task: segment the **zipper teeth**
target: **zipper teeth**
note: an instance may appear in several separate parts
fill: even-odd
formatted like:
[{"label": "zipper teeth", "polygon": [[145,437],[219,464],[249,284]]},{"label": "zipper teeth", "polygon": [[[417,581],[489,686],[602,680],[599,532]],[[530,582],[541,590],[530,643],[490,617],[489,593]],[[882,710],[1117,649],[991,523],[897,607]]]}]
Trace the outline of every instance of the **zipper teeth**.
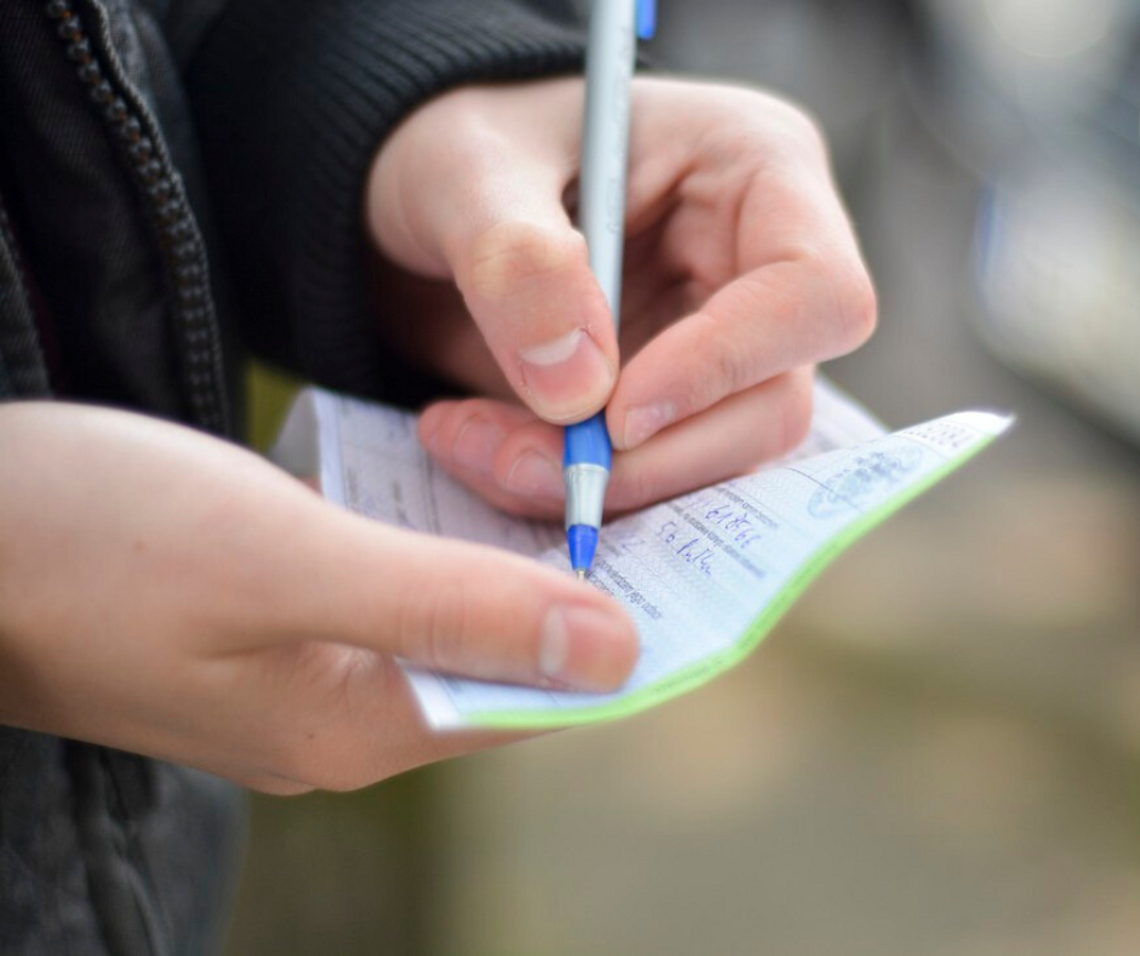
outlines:
[{"label": "zipper teeth", "polygon": [[167,153],[156,125],[141,102],[112,71],[104,68],[72,0],[48,0],[43,9],[49,19],[57,21],[56,34],[65,46],[66,57],[75,64],[77,79],[88,88],[91,99],[112,131],[158,238],[180,345],[180,371],[194,421],[211,431],[227,435],[229,428],[220,343],[204,245],[188,203],[181,180]]}]

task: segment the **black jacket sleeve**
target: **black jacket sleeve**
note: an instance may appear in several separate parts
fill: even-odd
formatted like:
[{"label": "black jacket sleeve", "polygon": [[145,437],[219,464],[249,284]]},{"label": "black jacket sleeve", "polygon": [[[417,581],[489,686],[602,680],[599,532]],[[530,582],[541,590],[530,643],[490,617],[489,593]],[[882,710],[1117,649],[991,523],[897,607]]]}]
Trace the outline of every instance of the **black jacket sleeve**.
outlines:
[{"label": "black jacket sleeve", "polygon": [[196,47],[187,66],[187,86],[247,341],[258,352],[332,387],[387,398],[408,378],[383,350],[368,301],[362,221],[363,189],[370,161],[385,135],[417,105],[444,89],[466,82],[537,76],[581,69],[585,38],[571,3],[554,0],[230,0]]}]

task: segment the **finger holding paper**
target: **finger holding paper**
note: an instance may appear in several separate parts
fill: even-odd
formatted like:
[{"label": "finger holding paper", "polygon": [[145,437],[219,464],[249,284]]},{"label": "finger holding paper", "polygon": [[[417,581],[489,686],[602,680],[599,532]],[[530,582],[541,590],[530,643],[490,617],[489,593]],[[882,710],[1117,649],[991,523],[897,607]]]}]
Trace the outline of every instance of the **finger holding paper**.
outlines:
[{"label": "finger holding paper", "polygon": [[253,787],[278,793],[359,787],[429,761],[506,742],[500,734],[440,739],[425,727],[395,660],[414,661],[435,670],[544,686],[614,689],[626,678],[638,654],[637,636],[626,614],[610,598],[555,571],[504,551],[383,526],[332,506],[278,468],[225,442],[144,416],[55,402],[12,402],[0,410],[0,593],[0,723],[102,744],[204,769]]},{"label": "finger holding paper", "polygon": [[[774,459],[799,443],[810,425],[812,405],[812,369],[805,368],[774,377],[718,403],[716,409],[681,422],[634,449],[615,454],[606,500],[607,515],[618,514],[684,493],[696,485],[714,483],[749,471],[759,461]],[[522,516],[557,520],[563,512],[563,481],[557,470],[562,438],[559,432],[522,407],[476,399],[463,402],[438,402],[424,411],[417,426],[422,445],[447,471],[501,509]]]}]

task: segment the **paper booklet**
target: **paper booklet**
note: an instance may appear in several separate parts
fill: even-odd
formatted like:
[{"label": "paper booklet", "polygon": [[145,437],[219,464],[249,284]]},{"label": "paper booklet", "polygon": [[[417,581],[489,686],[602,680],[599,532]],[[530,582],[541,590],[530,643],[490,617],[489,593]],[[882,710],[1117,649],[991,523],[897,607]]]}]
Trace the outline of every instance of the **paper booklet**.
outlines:
[{"label": "paper booklet", "polygon": [[[619,691],[604,694],[540,689],[458,678],[403,665],[428,723],[438,729],[467,727],[540,728],[586,723],[630,715],[693,689],[745,658],[822,569],[853,542],[978,453],[1011,425],[1012,418],[984,411],[960,412],[890,434],[872,417],[831,385],[819,382],[810,434],[794,452],[754,473],[696,491],[609,522],[602,530],[590,583],[613,596],[627,609],[640,634],[641,654],[633,674]],[[562,526],[516,518],[498,511],[434,465],[416,441],[414,414],[312,388],[299,393],[271,457],[296,475],[317,476],[326,499],[374,519],[421,532],[460,538],[508,549],[571,573]]]}]

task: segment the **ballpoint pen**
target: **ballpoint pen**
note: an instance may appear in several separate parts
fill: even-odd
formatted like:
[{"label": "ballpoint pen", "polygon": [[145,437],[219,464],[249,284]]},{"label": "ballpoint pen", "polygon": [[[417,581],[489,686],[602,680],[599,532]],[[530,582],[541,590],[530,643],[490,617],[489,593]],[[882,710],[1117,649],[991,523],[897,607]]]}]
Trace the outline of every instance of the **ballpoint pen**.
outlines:
[{"label": "ballpoint pen", "polygon": [[[636,40],[650,38],[655,28],[655,0],[595,0],[590,18],[586,63],[586,97],[579,196],[579,225],[586,239],[590,267],[602,290],[614,320],[615,331],[619,325],[630,102],[630,88],[636,57]],[[611,464],[611,448],[603,410],[589,419],[566,428],[563,467],[566,496],[566,528],[571,564],[578,577],[583,580],[594,562]]]}]

